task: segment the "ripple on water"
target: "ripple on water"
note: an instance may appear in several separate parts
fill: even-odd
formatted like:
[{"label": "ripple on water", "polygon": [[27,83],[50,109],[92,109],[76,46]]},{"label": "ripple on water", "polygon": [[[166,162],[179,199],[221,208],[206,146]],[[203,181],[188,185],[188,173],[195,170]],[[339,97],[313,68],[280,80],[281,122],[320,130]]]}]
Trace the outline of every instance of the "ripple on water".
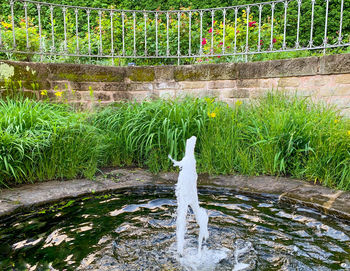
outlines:
[{"label": "ripple on water", "polygon": [[243,195],[231,194],[225,190],[202,191],[199,197],[202,206],[208,210],[210,238],[206,241],[200,258],[197,257],[197,237],[198,231],[193,214],[189,213],[188,227],[184,256],[180,257],[176,254],[175,239],[176,221],[175,223],[176,203],[173,190],[158,188],[154,191],[124,192],[113,195],[97,196],[76,201],[65,208],[66,203],[58,204],[56,208],[45,208],[29,213],[18,215],[0,222],[0,270],[41,270],[45,269],[58,270],[216,270],[270,270],[348,270],[350,266],[350,222],[338,220],[324,215],[315,210],[297,206],[284,206],[270,199],[259,199]]}]

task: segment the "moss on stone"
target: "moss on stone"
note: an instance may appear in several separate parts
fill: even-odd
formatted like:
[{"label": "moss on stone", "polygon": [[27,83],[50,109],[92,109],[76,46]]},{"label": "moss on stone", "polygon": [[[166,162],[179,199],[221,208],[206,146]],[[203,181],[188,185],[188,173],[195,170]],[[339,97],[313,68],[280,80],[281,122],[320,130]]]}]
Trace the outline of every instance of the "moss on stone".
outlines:
[{"label": "moss on stone", "polygon": [[128,76],[130,80],[135,81],[147,82],[156,80],[155,79],[155,73],[154,68],[144,67],[138,67],[134,68],[130,68],[130,72]]},{"label": "moss on stone", "polygon": [[118,82],[123,81],[124,78],[122,74],[112,74],[114,75],[108,74],[85,74],[65,73],[58,73],[58,78],[62,80],[66,80],[76,82]]}]

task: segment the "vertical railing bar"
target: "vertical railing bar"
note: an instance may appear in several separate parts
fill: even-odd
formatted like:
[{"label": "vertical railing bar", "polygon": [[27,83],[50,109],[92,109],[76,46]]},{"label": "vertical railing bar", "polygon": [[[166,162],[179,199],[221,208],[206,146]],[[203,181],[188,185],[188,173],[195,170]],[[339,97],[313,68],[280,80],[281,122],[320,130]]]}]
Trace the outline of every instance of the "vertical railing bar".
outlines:
[{"label": "vertical railing bar", "polygon": [[155,15],[156,31],[156,35],[155,33],[156,37],[156,56],[158,56],[158,15],[159,17],[158,12],[156,12]]},{"label": "vertical railing bar", "polygon": [[51,37],[52,41],[51,52],[52,54],[55,50],[55,40],[54,31],[54,27],[53,12],[54,8],[51,4],[50,6],[50,12],[51,28]]},{"label": "vertical railing bar", "polygon": [[98,11],[99,19],[99,55],[101,56],[103,55],[103,51],[102,36],[102,11],[100,10]]},{"label": "vertical railing bar", "polygon": [[341,44],[342,42],[342,33],[343,17],[343,10],[344,0],[341,0],[341,4],[340,19],[339,35],[338,42],[338,44]]},{"label": "vertical railing bar", "polygon": [[112,64],[114,67],[114,36],[113,21],[113,17],[114,13],[112,9],[110,12],[110,20],[111,36],[111,56]]},{"label": "vertical railing bar", "polygon": [[246,19],[247,23],[246,21],[246,36],[245,53],[246,53],[245,56],[247,62],[247,57],[249,42],[249,20],[250,10],[250,6],[247,6],[246,9],[246,17],[247,15]]},{"label": "vertical railing bar", "polygon": [[226,9],[223,9],[223,39],[222,44],[223,42],[222,47],[222,53],[224,56],[225,52],[225,40],[226,28],[225,30],[226,26]]},{"label": "vertical railing bar", "polygon": [[79,54],[80,50],[79,45],[79,33],[78,18],[78,13],[79,11],[76,7],[75,12],[75,17],[76,33],[76,54]]},{"label": "vertical railing bar", "polygon": [[39,42],[40,58],[41,63],[43,59],[42,51],[43,47],[42,49],[42,34],[41,17],[41,5],[39,4],[37,4],[38,17],[39,27]]},{"label": "vertical railing bar", "polygon": [[1,23],[0,26],[0,49],[2,46],[2,32],[1,27],[2,29]]},{"label": "vertical railing bar", "polygon": [[16,45],[15,29],[14,16],[14,4],[13,0],[10,1],[11,9],[11,14],[12,28],[13,44],[13,49],[16,49],[17,46]]},{"label": "vertical railing bar", "polygon": [[287,18],[287,14],[288,4],[288,0],[286,0],[284,3],[284,25],[283,40],[282,48],[285,50],[286,48],[286,34]]},{"label": "vertical railing bar", "polygon": [[88,28],[88,54],[91,55],[91,41],[90,26],[90,13],[91,13],[90,9],[88,9],[86,10],[87,14]]},{"label": "vertical railing bar", "polygon": [[[144,13],[144,39],[145,43],[144,48],[144,55],[147,56],[147,13]],[[168,43],[168,38],[167,41]],[[168,51],[168,48],[167,49]],[[168,53],[167,54],[168,56]]]},{"label": "vertical railing bar", "polygon": [[238,52],[237,51],[237,21],[238,9],[236,6],[235,11],[235,23],[234,32],[235,30],[234,37],[234,53]]},{"label": "vertical railing bar", "polygon": [[169,48],[169,12],[167,12],[166,15],[166,21],[167,19],[166,26],[166,31],[167,39],[167,43],[166,47],[167,45],[166,52],[167,56],[169,56],[170,53]]},{"label": "vertical railing bar", "polygon": [[312,4],[311,19],[310,33],[309,48],[312,48],[313,46],[313,33],[314,17],[314,10],[315,0],[311,0]]},{"label": "vertical railing bar", "polygon": [[28,27],[28,13],[27,9],[28,3],[26,2],[24,2],[25,18],[26,34],[26,48],[29,49],[29,42]]},{"label": "vertical railing bar", "polygon": [[189,11],[189,55],[190,57],[192,53],[191,52],[191,39],[192,31],[191,33],[192,21],[191,23],[192,19],[192,13],[193,12]]},{"label": "vertical railing bar", "polygon": [[1,28],[2,30],[2,26],[0,23],[0,50],[3,44],[2,43],[2,32]]},{"label": "vertical railing bar", "polygon": [[211,55],[215,54],[214,53],[214,21],[215,11],[213,10],[211,10],[212,27],[211,38]]},{"label": "vertical railing bar", "polygon": [[64,20],[64,54],[67,54],[67,33],[66,18],[66,9],[64,6],[62,9]]},{"label": "vertical railing bar", "polygon": [[125,56],[125,33],[124,18],[125,14],[123,10],[122,15],[122,56]]},{"label": "vertical railing bar", "polygon": [[259,4],[259,16],[258,31],[258,42],[257,47],[259,53],[261,49],[261,20],[262,10],[262,6],[263,5]]},{"label": "vertical railing bar", "polygon": [[133,55],[136,56],[136,14],[137,13],[133,12]]},{"label": "vertical railing bar", "polygon": [[296,44],[296,48],[299,48],[299,39],[300,23],[300,12],[301,4],[301,0],[297,0],[298,6],[298,10],[297,25],[297,31]]},{"label": "vertical railing bar", "polygon": [[203,25],[203,12],[201,9],[200,14],[200,51],[199,53],[201,57],[203,53],[203,29],[202,31]]},{"label": "vertical railing bar", "polygon": [[271,6],[271,28],[270,43],[270,51],[273,51],[273,40],[274,30],[273,32],[274,28],[274,15],[275,3],[272,3]]},{"label": "vertical railing bar", "polygon": [[329,0],[326,0],[326,9],[325,24],[324,40],[323,44],[324,48],[323,54],[324,53],[325,55],[326,51],[327,43],[328,43],[327,38],[328,22],[328,14],[329,4]]},{"label": "vertical railing bar", "polygon": [[181,15],[179,11],[177,14],[178,14],[178,47],[177,51],[178,59],[178,66],[180,63],[180,19]]}]

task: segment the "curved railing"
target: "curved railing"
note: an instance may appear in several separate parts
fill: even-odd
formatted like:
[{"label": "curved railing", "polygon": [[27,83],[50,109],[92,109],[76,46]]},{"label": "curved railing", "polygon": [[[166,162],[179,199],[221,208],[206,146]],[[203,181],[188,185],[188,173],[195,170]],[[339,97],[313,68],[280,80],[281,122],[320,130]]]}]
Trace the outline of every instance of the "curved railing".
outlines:
[{"label": "curved railing", "polygon": [[170,59],[177,59],[178,63],[182,63],[249,60],[253,56],[264,55],[273,53],[288,54],[288,52],[331,49],[335,50],[344,50],[350,45],[349,28],[350,12],[345,7],[348,0],[282,0],[219,8],[206,9],[154,11],[123,10],[62,5],[28,0],[11,0],[2,5],[0,16],[0,56],[19,60],[64,61],[78,59],[82,62],[94,59],[108,59],[107,63],[114,64],[115,59],[126,62],[143,62],[147,64],[173,63]]}]

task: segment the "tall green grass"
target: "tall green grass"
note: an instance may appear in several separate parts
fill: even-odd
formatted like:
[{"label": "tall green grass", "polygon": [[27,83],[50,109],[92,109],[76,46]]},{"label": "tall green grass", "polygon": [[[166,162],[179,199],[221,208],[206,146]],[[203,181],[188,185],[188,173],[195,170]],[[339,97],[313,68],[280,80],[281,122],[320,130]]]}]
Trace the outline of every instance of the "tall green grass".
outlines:
[{"label": "tall green grass", "polygon": [[115,104],[91,113],[75,112],[68,106],[31,101],[27,99],[0,101],[0,186],[41,180],[73,178],[78,176],[93,177],[98,168],[106,166],[126,166],[131,165],[147,168],[153,172],[166,171],[174,169],[166,155],[170,154],[176,159],[181,160],[184,150],[186,139],[193,135],[198,136],[196,148],[198,172],[214,174],[233,174],[289,176],[321,183],[328,186],[350,191],[350,119],[340,117],[336,109],[293,96],[274,93],[249,104],[236,103],[234,107],[209,99],[158,100],[139,103],[128,102]]},{"label": "tall green grass", "polygon": [[81,175],[88,177],[92,177],[95,173],[98,165],[102,165],[101,160],[103,157],[101,151],[104,145],[103,142],[104,137],[101,137],[94,127],[90,125],[85,121],[86,115],[82,113],[75,113],[66,105],[60,105],[34,101],[27,99],[21,99],[17,100],[0,100],[0,183],[3,185],[11,185],[30,181],[71,178]]}]

